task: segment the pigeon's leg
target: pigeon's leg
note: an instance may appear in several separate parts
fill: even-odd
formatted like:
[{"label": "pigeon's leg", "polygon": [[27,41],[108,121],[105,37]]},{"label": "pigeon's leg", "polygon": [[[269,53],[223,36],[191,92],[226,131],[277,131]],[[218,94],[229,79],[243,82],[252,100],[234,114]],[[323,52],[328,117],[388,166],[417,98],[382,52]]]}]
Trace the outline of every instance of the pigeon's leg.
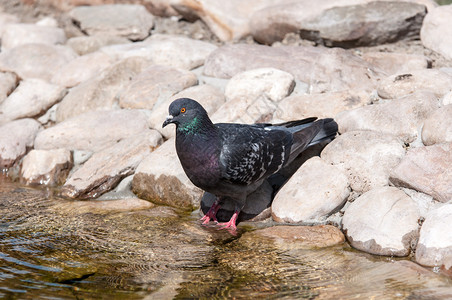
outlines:
[{"label": "pigeon's leg", "polygon": [[235,230],[237,229],[236,224],[237,219],[240,212],[240,210],[236,209],[234,213],[229,221],[225,223],[219,223],[220,226],[223,226],[219,229],[230,229]]},{"label": "pigeon's leg", "polygon": [[220,200],[218,197],[211,207],[208,211],[200,220],[204,222],[201,224],[206,224],[210,222],[210,220],[212,220],[216,222],[218,222],[216,218],[216,215],[221,206],[220,204]]}]

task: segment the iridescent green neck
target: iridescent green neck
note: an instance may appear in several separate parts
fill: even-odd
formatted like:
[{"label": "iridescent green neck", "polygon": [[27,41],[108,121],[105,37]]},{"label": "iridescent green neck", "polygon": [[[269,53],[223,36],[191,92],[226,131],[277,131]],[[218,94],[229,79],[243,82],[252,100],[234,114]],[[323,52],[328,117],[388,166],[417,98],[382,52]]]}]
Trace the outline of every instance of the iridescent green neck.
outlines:
[{"label": "iridescent green neck", "polygon": [[191,122],[188,122],[184,124],[179,124],[178,129],[178,130],[187,134],[194,134],[199,132],[199,130],[201,123],[198,117],[194,117]]}]

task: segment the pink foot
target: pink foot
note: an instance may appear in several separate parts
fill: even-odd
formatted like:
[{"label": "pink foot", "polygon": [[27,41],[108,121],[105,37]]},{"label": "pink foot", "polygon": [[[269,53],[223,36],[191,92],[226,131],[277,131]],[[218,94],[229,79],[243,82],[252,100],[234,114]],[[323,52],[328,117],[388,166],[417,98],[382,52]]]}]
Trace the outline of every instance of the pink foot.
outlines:
[{"label": "pink foot", "polygon": [[221,206],[217,203],[215,202],[211,207],[207,213],[199,220],[204,222],[202,222],[202,224],[206,224],[210,222],[210,220],[212,220],[216,222],[218,222],[216,218],[216,215]]},{"label": "pink foot", "polygon": [[237,229],[236,225],[236,221],[238,217],[239,211],[235,211],[233,215],[229,221],[225,223],[219,223],[220,226],[223,226],[219,228],[221,229],[230,229],[235,230]]}]

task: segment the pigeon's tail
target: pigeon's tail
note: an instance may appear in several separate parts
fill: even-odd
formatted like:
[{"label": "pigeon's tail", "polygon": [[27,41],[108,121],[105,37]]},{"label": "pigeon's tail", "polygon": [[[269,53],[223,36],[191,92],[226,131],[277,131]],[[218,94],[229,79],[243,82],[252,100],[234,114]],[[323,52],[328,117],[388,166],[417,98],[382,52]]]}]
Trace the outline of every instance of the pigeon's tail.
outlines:
[{"label": "pigeon's tail", "polygon": [[[330,118],[317,120],[315,118],[312,118],[299,121],[287,122],[291,124],[293,123],[300,122],[299,124],[292,126],[284,126],[287,128],[293,133],[293,138],[294,138],[288,163],[292,161],[302,152],[307,148],[314,145],[318,144],[324,141],[332,140],[336,135],[338,129],[338,125],[334,120]],[[307,122],[303,122],[306,120],[310,120]]]}]

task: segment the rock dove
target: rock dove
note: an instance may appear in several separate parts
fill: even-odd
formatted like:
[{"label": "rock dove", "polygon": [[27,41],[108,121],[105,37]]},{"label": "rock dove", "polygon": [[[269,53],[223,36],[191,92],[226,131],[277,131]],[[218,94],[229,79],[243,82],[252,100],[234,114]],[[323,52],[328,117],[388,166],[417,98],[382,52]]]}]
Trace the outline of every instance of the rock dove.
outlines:
[{"label": "rock dove", "polygon": [[212,220],[217,221],[216,214],[224,201],[234,201],[235,209],[229,222],[221,223],[222,228],[236,229],[236,220],[246,201],[247,195],[256,190],[266,178],[280,170],[287,165],[309,146],[334,138],[337,132],[337,123],[332,119],[324,119],[310,118],[278,124],[269,124],[265,123],[249,124],[223,123],[213,124],[206,111],[197,101],[187,98],[181,98],[173,101],[169,107],[169,114],[162,126],[163,127],[173,122],[176,126],[176,135],[175,144],[178,157],[185,172],[192,183],[203,190],[216,195],[217,199],[202,219],[204,225]]}]

